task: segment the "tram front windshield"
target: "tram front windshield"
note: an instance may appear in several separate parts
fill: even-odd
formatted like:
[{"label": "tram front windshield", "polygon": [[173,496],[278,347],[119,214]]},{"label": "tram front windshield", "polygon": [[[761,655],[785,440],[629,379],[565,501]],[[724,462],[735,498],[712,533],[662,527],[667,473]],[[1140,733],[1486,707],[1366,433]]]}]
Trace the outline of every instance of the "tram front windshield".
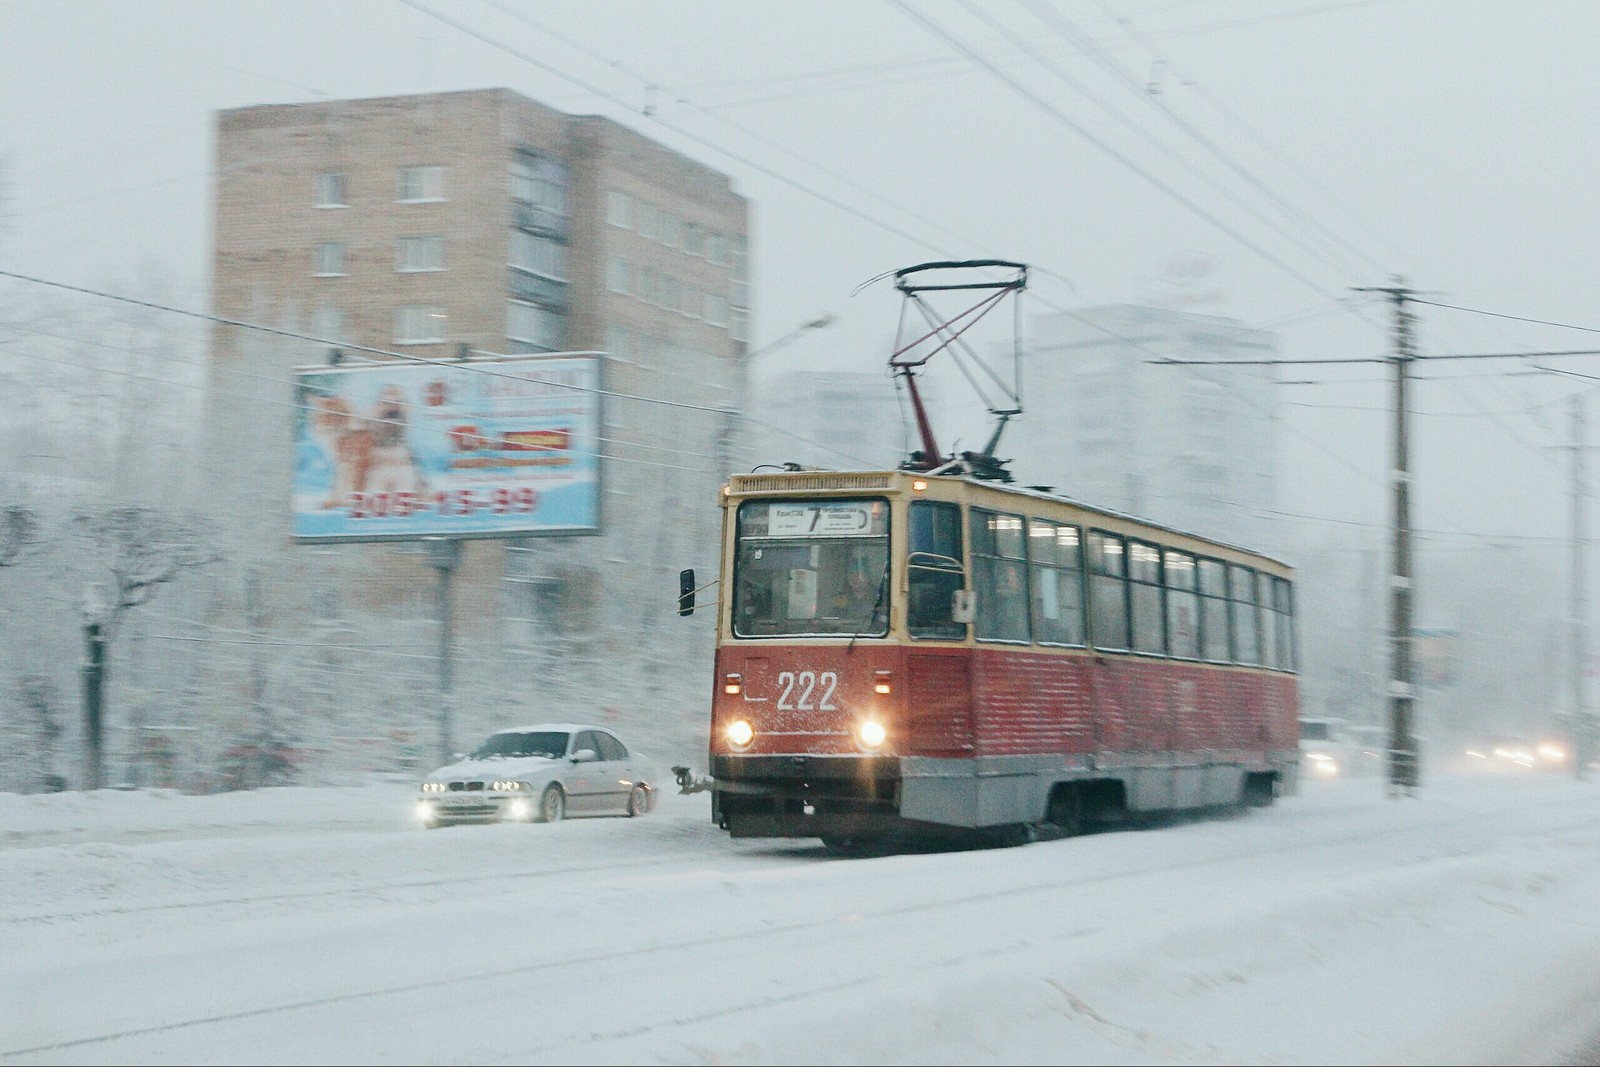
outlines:
[{"label": "tram front windshield", "polygon": [[749,500],[740,505],[734,571],[733,631],[739,637],[800,636],[881,636],[886,635],[890,593],[888,578],[889,508],[886,499]]}]

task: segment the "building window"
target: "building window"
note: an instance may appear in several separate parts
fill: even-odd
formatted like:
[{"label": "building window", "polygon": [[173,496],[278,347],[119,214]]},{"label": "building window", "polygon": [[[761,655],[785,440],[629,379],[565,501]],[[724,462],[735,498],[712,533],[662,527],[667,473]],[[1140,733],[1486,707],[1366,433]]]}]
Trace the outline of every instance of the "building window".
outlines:
[{"label": "building window", "polygon": [[749,338],[748,327],[748,311],[741,307],[734,307],[729,309],[728,315],[730,335],[734,341],[748,342]]},{"label": "building window", "polygon": [[550,351],[560,350],[565,345],[565,317],[561,313],[533,304],[520,301],[508,301],[507,332],[508,339],[520,345],[531,346]]},{"label": "building window", "polygon": [[607,287],[612,292],[625,295],[630,294],[630,286],[629,267],[627,261],[621,257],[613,256],[608,262]]},{"label": "building window", "polygon": [[625,328],[615,325],[610,325],[607,332],[607,351],[613,355],[625,359],[631,355],[631,339],[629,331]]},{"label": "building window", "polygon": [[540,165],[527,157],[521,157],[510,163],[510,194],[513,199],[558,215],[567,215],[567,190],[563,179],[564,171],[553,164]]},{"label": "building window", "polygon": [[558,281],[566,281],[568,276],[566,246],[554,240],[515,229],[511,234],[510,251],[510,266],[521,271],[542,275]]},{"label": "building window", "polygon": [[341,242],[320,242],[314,250],[314,275],[320,277],[345,276],[344,246]]},{"label": "building window", "polygon": [[641,236],[654,240],[658,239],[657,210],[647,202],[635,200],[633,204],[633,215],[635,228]]},{"label": "building window", "polygon": [[443,238],[438,236],[410,236],[400,238],[397,243],[396,272],[422,272],[443,270]]},{"label": "building window", "polygon": [[724,267],[729,266],[729,244],[727,238],[721,235],[713,233],[706,236],[707,257],[714,265]]},{"label": "building window", "polygon": [[397,309],[395,320],[395,344],[416,344],[439,343],[446,340],[446,313],[441,306],[410,306]]},{"label": "building window", "polygon": [[316,175],[315,184],[315,206],[321,208],[342,207],[347,205],[345,197],[345,175],[341,173],[324,173]]},{"label": "building window", "polygon": [[435,201],[444,199],[442,185],[443,167],[437,165],[404,167],[400,169],[399,200],[403,202],[416,202]]},{"label": "building window", "polygon": [[663,244],[673,248],[682,248],[682,224],[676,216],[668,212],[661,212],[659,222],[659,238]]},{"label": "building window", "polygon": [[1031,567],[1031,587],[1036,639],[1043,644],[1080,646],[1084,644],[1084,624],[1080,535],[1077,527],[1030,518],[1028,551]]},{"label": "building window", "polygon": [[704,319],[710,325],[724,328],[727,324],[727,300],[723,295],[708,292],[705,296],[705,306]]},{"label": "building window", "polygon": [[322,306],[314,309],[310,333],[319,340],[336,344],[345,342],[344,318],[343,311],[336,307]]},{"label": "building window", "polygon": [[631,199],[627,193],[619,190],[608,190],[607,197],[607,220],[610,225],[618,228],[629,229],[633,227],[633,219]]}]

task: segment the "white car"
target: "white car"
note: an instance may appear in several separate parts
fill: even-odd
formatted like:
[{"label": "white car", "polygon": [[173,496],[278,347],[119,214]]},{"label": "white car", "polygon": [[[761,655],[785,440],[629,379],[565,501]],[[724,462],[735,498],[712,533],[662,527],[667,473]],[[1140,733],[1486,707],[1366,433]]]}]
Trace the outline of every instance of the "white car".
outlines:
[{"label": "white car", "polygon": [[1300,722],[1300,753],[1302,773],[1318,779],[1337,777],[1351,772],[1351,746],[1347,732],[1349,724],[1344,720],[1335,718],[1302,718]]},{"label": "white car", "polygon": [[416,800],[416,816],[426,828],[461,822],[522,821],[554,822],[569,817],[608,815],[641,816],[653,807],[657,787],[649,774],[646,762],[605,728],[581,724],[540,724],[499,731],[489,736],[477,749],[457,762],[431,772],[421,784]]}]

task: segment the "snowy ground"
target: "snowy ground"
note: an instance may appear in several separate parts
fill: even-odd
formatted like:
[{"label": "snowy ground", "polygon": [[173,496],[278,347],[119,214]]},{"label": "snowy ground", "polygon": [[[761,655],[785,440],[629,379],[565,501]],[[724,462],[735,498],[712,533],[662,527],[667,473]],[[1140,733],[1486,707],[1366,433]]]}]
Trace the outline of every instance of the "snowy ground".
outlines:
[{"label": "snowy ground", "polygon": [[410,785],[284,789],[196,798],[152,791],[0,798],[0,1062],[639,1062],[643,1063],[1054,1062],[1091,1063],[1566,1062],[1600,1034],[1600,784],[1534,774],[1433,779],[1415,800],[1387,801],[1375,779],[1307,784],[1301,796],[1239,817],[996,850],[839,860],[809,842],[733,842],[711,827],[706,796],[668,797],[650,817],[421,831],[409,824]]}]

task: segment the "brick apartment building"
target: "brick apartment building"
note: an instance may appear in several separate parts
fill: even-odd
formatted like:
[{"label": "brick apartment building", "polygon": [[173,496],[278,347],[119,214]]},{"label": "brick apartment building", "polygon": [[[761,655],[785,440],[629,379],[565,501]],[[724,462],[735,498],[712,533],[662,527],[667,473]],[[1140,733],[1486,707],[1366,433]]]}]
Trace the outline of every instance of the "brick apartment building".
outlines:
[{"label": "brick apartment building", "polygon": [[[217,114],[212,293],[216,316],[316,338],[309,341],[221,324],[214,331],[207,418],[219,497],[258,516],[262,541],[286,544],[293,367],[324,363],[341,344],[353,358],[383,359],[353,346],[448,360],[463,352],[605,351],[601,527],[599,536],[468,542],[457,584],[457,625],[465,640],[536,645],[558,638],[582,643],[595,656],[634,646],[640,632],[666,628],[679,566],[713,567],[717,534],[716,490],[726,476],[728,419],[710,411],[645,402],[637,397],[715,409],[735,406],[750,314],[747,244],[749,205],[726,176],[604,117],[566,115],[507,89],[238,108]],[[362,609],[427,615],[433,574],[407,546],[339,546],[339,555],[379,574],[375,582],[345,582],[326,614]],[[315,571],[316,548],[285,549]]]}]

